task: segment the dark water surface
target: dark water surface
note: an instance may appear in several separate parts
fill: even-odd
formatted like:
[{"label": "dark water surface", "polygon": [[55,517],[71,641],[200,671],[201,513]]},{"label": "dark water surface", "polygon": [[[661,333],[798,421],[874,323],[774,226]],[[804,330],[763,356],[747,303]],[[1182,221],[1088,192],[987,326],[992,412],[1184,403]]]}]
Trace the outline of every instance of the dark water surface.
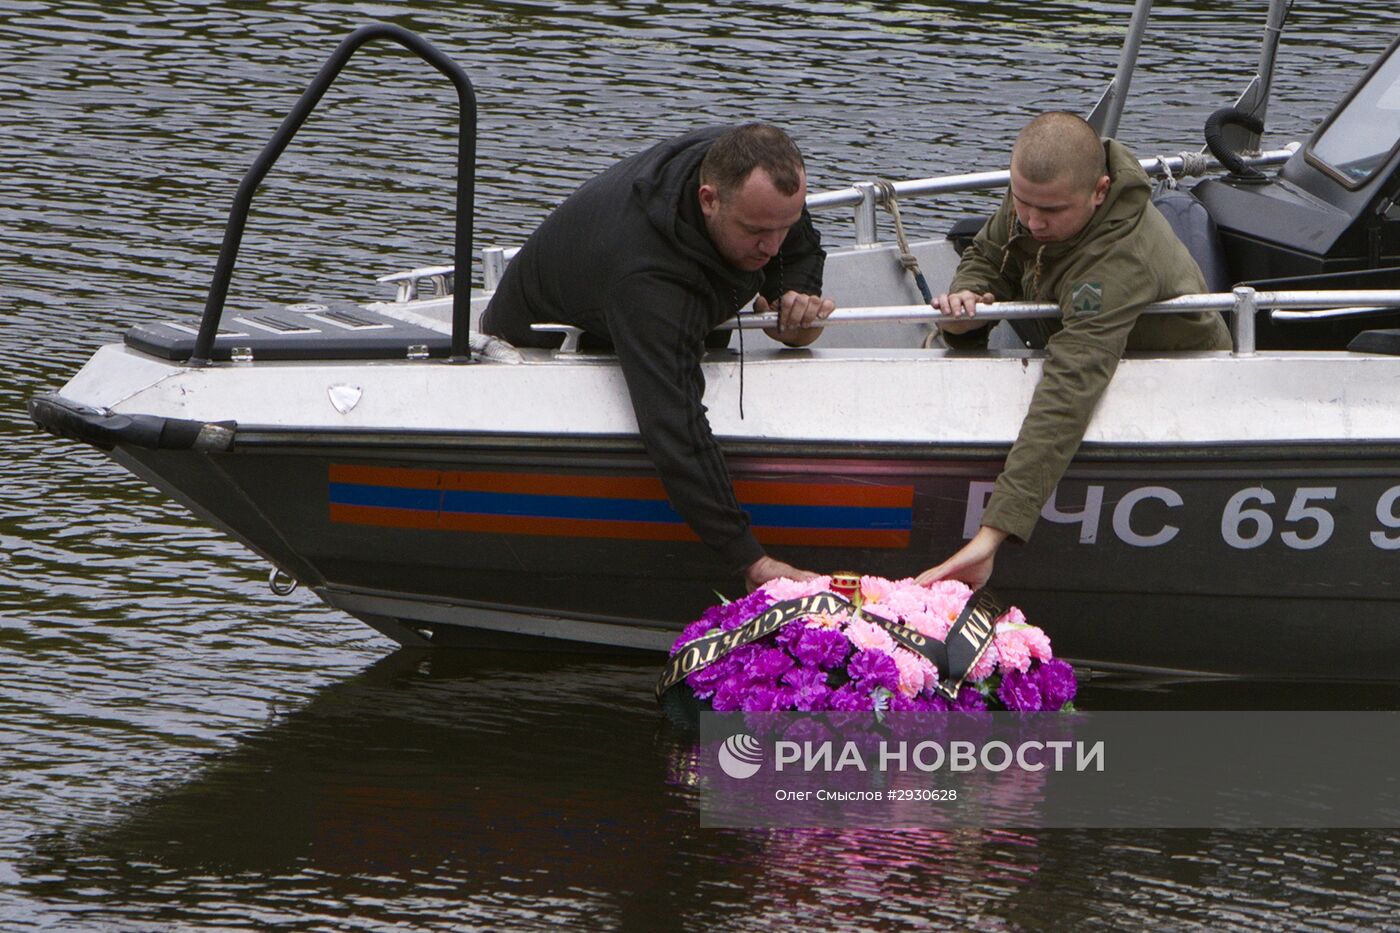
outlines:
[{"label": "dark water surface", "polygon": [[[1051,106],[1086,111],[1114,69],[1125,3],[871,3],[209,2],[0,2],[0,434],[0,930],[624,928],[756,929],[788,924],[816,927],[1394,929],[1400,912],[1400,833],[1174,832],[742,833],[699,830],[683,739],[661,725],[649,695],[655,662],[571,657],[391,653],[387,641],[308,596],[272,597],[259,561],[88,449],[36,434],[22,410],[25,398],[60,385],[94,349],[146,317],[199,310],[237,179],[337,40],[362,22],[385,19],[421,31],[469,70],[482,103],[477,243],[517,243],[572,186],[621,155],[695,124],[763,117],[794,129],[818,190],[873,176],[910,177],[996,165],[1026,115]],[[230,302],[374,296],[373,275],[444,260],[451,252],[452,95],[432,71],[389,48],[359,57],[279,165],[256,202]],[[1253,67],[1265,3],[1160,2],[1120,135],[1142,154],[1197,148],[1205,115],[1235,98]],[[1268,143],[1302,138],[1400,28],[1394,0],[1345,4],[1299,1],[1284,39]],[[1137,684],[1090,685],[1083,704],[1095,708],[1400,708],[1396,689]],[[987,200],[974,196],[904,210],[915,231],[930,233]]]}]

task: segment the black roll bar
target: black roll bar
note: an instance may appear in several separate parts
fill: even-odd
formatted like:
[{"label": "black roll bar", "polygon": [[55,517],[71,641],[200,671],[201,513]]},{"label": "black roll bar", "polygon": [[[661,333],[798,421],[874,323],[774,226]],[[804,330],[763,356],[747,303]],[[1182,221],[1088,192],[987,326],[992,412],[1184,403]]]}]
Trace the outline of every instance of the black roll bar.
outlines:
[{"label": "black roll bar", "polygon": [[340,43],[255,160],[240,184],[228,219],[221,249],[189,365],[202,366],[209,364],[253,193],[358,47],[374,39],[389,39],[409,49],[452,81],[458,92],[459,112],[454,259],[455,270],[450,362],[471,362],[468,338],[470,323],[470,282],[477,110],[473,88],[464,71],[428,41],[410,31],[392,24],[373,24],[358,28]]}]

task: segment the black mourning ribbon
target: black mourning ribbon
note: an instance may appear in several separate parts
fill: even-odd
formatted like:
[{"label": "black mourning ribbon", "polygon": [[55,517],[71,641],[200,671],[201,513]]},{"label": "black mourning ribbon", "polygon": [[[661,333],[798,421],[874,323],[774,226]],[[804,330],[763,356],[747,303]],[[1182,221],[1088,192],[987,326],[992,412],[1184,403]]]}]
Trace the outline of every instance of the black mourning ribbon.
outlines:
[{"label": "black mourning ribbon", "polygon": [[939,676],[938,691],[949,700],[955,699],[968,673],[986,651],[994,636],[994,621],[1005,611],[1000,601],[985,588],[974,592],[951,627],[945,641],[929,638],[906,626],[874,615],[864,615],[849,601],[836,593],[826,592],[778,603],[734,629],[704,635],[686,644],[666,664],[656,686],[657,699],[691,673],[709,667],[740,647],[750,644],[799,620],[824,613],[847,611],[883,629],[898,644],[929,660],[937,669]]}]

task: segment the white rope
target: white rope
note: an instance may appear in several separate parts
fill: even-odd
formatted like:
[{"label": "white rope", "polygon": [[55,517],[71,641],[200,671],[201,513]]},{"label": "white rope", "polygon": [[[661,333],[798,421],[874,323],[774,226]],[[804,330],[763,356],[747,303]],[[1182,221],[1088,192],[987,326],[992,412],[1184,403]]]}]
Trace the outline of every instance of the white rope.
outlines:
[{"label": "white rope", "polygon": [[898,249],[900,262],[905,271],[912,275],[919,290],[925,301],[932,301],[932,296],[926,281],[920,270],[917,258],[910,249],[901,216],[894,184],[886,179],[876,179],[873,183],[875,188],[877,201],[890,215],[893,222]]},{"label": "white rope", "polygon": [[905,270],[915,273],[919,271],[917,258],[911,252],[903,225],[897,198],[893,183],[884,179],[878,179],[873,182],[877,193],[877,203],[889,213],[893,222],[897,244],[900,251],[900,261]]},{"label": "white rope", "polygon": [[1167,188],[1171,190],[1176,190],[1178,186],[1177,180],[1173,174],[1165,155],[1158,154],[1157,157],[1160,169],[1163,174]]},{"label": "white rope", "polygon": [[1183,163],[1181,171],[1182,176],[1199,176],[1204,174],[1208,171],[1210,164],[1210,157],[1198,152],[1181,151],[1177,154]]}]

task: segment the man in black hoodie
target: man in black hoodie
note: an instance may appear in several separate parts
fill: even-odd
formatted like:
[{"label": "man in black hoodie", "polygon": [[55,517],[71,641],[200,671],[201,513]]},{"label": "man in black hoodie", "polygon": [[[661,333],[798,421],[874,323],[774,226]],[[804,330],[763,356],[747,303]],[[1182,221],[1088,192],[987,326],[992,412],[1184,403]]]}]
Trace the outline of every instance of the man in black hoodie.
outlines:
[{"label": "man in black hoodie", "polygon": [[561,335],[531,331],[531,323],[569,323],[613,346],[627,384],[643,442],[657,468],[673,507],[705,543],[753,587],[779,576],[806,578],[812,575],[767,556],[750,531],[748,517],[737,503],[722,454],[704,414],[701,357],[715,327],[738,312],[757,294],[755,309],[779,312],[780,326],[766,332],[790,346],[808,345],[821,333],[810,324],[831,314],[835,303],[820,297],[825,254],[805,207],[806,179],[801,155],[791,138],[775,127],[759,123],[701,130],[662,143],[621,162],[584,184],[545,220],[510,263],[482,319],[481,329],[523,347],[558,347]]}]

